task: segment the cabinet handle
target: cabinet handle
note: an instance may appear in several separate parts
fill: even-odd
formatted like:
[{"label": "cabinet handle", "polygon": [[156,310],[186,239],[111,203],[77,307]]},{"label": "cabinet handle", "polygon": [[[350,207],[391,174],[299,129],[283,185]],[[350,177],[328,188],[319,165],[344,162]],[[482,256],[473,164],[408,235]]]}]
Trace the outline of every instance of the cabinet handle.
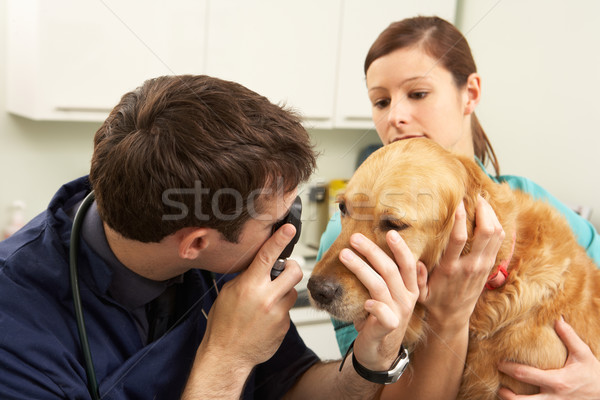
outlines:
[{"label": "cabinet handle", "polygon": [[83,112],[104,113],[109,113],[113,110],[111,108],[95,107],[75,107],[61,106],[57,106],[59,107],[55,107],[55,111],[66,112]]},{"label": "cabinet handle", "polygon": [[328,121],[331,119],[328,117],[308,116],[304,116],[303,118],[304,120],[315,121]]},{"label": "cabinet handle", "polygon": [[350,121],[365,121],[369,122],[372,121],[372,117],[354,116],[347,116],[343,119]]}]

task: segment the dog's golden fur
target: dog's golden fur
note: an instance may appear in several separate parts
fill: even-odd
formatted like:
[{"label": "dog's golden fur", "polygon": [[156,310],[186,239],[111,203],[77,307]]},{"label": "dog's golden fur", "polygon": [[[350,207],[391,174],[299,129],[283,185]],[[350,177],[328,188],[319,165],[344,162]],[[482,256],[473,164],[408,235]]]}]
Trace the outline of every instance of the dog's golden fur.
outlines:
[{"label": "dog's golden fur", "polygon": [[[462,254],[469,253],[475,224],[474,213],[478,193],[485,197],[494,210],[506,234],[496,262],[509,258],[514,237],[514,252],[508,268],[509,273],[505,285],[495,290],[483,290],[470,320],[470,338],[465,370],[459,399],[494,399],[499,386],[506,386],[518,393],[536,393],[538,388],[518,382],[497,371],[500,360],[511,360],[545,369],[563,367],[568,353],[554,330],[554,322],[563,316],[598,357],[600,353],[600,273],[583,248],[579,246],[566,220],[552,207],[504,184],[494,183],[472,159],[453,155],[428,139],[411,139],[386,146],[369,157],[351,179],[341,200],[348,211],[342,218],[342,233],[314,269],[311,279],[317,284],[324,279],[339,283],[339,293],[330,304],[321,304],[313,299],[313,304],[324,309],[338,319],[350,321],[364,316],[363,304],[369,295],[366,289],[338,259],[339,252],[349,245],[349,236],[355,232],[363,233],[391,255],[385,240],[386,230],[397,228],[417,260],[422,260],[430,271],[439,261],[447,245],[454,221],[454,211],[463,199],[467,213],[468,240]],[[417,304],[404,343],[411,349],[424,338],[426,329],[426,311],[422,305]]]}]

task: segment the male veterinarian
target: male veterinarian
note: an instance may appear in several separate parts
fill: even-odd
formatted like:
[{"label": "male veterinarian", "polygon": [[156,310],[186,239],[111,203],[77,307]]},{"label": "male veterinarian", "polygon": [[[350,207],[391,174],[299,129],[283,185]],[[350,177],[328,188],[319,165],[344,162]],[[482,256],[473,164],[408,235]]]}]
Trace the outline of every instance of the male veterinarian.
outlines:
[{"label": "male veterinarian", "polygon": [[[32,220],[26,227],[0,245],[0,398],[5,399],[236,399],[323,398],[364,399],[372,397],[382,386],[358,375],[352,361],[346,362],[339,373],[340,362],[322,363],[302,341],[287,314],[297,297],[294,287],[303,276],[298,265],[290,260],[279,277],[271,281],[270,270],[280,253],[296,232],[289,223],[272,233],[273,226],[287,214],[295,198],[297,185],[309,177],[316,163],[309,138],[297,117],[238,84],[203,76],[175,76],[158,78],[125,95],[96,134],[90,174],[60,187],[46,211]],[[377,381],[397,359],[409,316],[418,296],[415,262],[409,255],[392,260],[365,238],[356,235],[345,262],[371,292],[373,298],[364,305],[370,314],[354,344],[354,360]],[[83,202],[83,213],[80,236],[70,241],[73,221]],[[395,254],[409,254],[399,236],[387,237]],[[73,300],[80,296],[85,327],[78,329]],[[69,261],[69,252],[75,241],[80,244],[74,260]],[[361,254],[376,269],[377,274],[356,254]],[[72,293],[72,277],[80,295]]]}]

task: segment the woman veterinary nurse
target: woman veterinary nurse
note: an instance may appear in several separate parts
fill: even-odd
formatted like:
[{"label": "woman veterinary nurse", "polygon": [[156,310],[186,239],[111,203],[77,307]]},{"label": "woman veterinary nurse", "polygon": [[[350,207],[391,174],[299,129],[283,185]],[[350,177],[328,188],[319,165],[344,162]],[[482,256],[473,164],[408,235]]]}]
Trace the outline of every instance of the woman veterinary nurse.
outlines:
[{"label": "woman veterinary nurse", "polygon": [[[482,166],[489,159],[498,174],[499,168],[493,149],[474,113],[481,96],[481,82],[468,44],[460,32],[450,23],[435,17],[419,17],[392,23],[373,43],[364,63],[368,95],[372,105],[372,117],[378,134],[384,145],[415,137],[425,137],[435,141],[451,151],[476,158]],[[419,267],[420,301],[428,307],[431,329],[426,346],[417,349],[413,361],[413,375],[385,388],[381,398],[452,399],[456,397],[466,357],[469,318],[494,262],[504,234],[490,205],[481,198],[477,209],[474,251],[460,258],[466,235],[464,208],[457,208],[453,236],[442,261],[429,278],[423,265]],[[501,371],[520,380],[540,386],[545,399],[600,399],[600,363],[566,323],[558,320],[556,330],[569,350],[566,366],[559,370],[545,371],[511,363],[499,365]],[[491,176],[498,182],[504,181],[538,198],[546,199],[566,216],[580,243],[600,266],[600,238],[591,224],[580,217],[539,186],[525,178],[513,176]],[[321,240],[320,257],[329,247],[340,232],[341,226],[338,213],[330,222]],[[356,335],[355,327],[334,321],[338,341],[343,354]],[[499,393],[503,399],[522,399],[503,387]],[[502,285],[501,277],[491,284]]]}]

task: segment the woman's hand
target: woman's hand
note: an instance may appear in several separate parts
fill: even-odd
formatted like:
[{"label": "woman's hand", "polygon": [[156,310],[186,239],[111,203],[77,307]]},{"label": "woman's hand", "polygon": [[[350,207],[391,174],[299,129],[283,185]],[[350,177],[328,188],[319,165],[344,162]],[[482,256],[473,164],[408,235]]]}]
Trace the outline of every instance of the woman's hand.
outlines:
[{"label": "woman's hand", "polygon": [[476,224],[470,254],[460,256],[467,240],[466,211],[462,202],[455,212],[455,221],[449,242],[440,262],[433,270],[428,279],[425,266],[420,262],[419,269],[419,282],[420,294],[419,301],[425,305],[428,309],[430,325],[434,328],[454,328],[458,330],[467,324],[495,262],[497,254],[505,237],[505,234],[493,210],[487,201],[479,196],[475,214]]},{"label": "woman's hand", "polygon": [[416,272],[416,261],[404,241],[396,231],[389,231],[386,236],[387,243],[395,258],[391,258],[373,242],[361,234],[353,234],[350,240],[352,247],[366,258],[367,263],[349,249],[344,249],[340,254],[340,259],[358,278],[369,291],[371,298],[365,302],[365,310],[370,314],[365,320],[355,321],[355,326],[359,334],[355,341],[354,354],[361,364],[372,370],[387,370],[396,358],[419,294]]},{"label": "woman's hand", "polygon": [[503,400],[536,399],[545,399],[550,400],[554,399],[575,400],[600,399],[600,362],[593,354],[590,349],[578,336],[569,324],[562,320],[558,320],[555,325],[555,329],[568,351],[568,357],[563,368],[552,370],[542,370],[525,365],[508,362],[504,362],[499,365],[500,371],[520,381],[540,387],[540,394],[528,396],[515,394],[507,388],[501,388],[498,394]]}]

